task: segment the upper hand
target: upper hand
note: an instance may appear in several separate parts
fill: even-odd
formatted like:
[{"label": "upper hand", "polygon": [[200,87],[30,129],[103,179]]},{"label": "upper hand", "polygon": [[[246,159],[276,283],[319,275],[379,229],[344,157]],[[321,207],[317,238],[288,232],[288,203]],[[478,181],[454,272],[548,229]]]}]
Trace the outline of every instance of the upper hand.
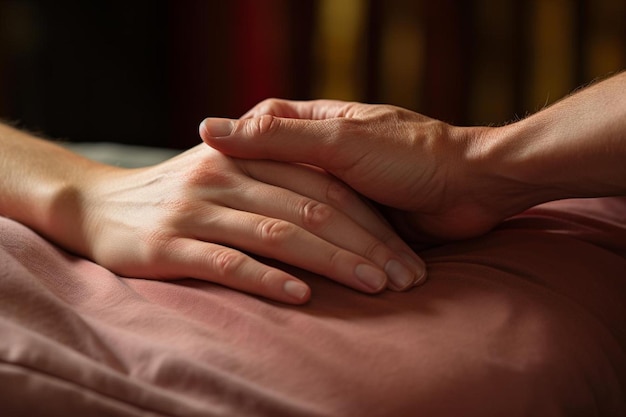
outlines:
[{"label": "upper hand", "polygon": [[485,172],[480,158],[484,136],[492,131],[488,128],[459,128],[398,107],[323,100],[300,102],[271,99],[260,103],[239,120],[207,119],[200,126],[201,136],[207,144],[227,154],[243,158],[253,158],[303,162],[318,166],[330,172],[364,195],[380,203],[400,210],[391,213],[392,217],[408,236],[417,241],[436,239],[459,239],[478,235],[485,232],[509,215],[509,193],[501,180]]},{"label": "upper hand", "polygon": [[281,261],[328,277],[363,292],[376,293],[388,286],[397,290],[410,288],[424,278],[424,265],[384,220],[350,190],[329,175],[311,167],[266,161],[249,161],[232,159],[202,144],[177,157],[153,167],[131,170],[111,168],[85,182],[81,199],[83,221],[80,251],[118,274],[136,277],[168,279],[186,277],[204,279],[287,303],[303,303],[310,297],[310,290],[306,284],[289,274],[251,257],[246,252]]}]

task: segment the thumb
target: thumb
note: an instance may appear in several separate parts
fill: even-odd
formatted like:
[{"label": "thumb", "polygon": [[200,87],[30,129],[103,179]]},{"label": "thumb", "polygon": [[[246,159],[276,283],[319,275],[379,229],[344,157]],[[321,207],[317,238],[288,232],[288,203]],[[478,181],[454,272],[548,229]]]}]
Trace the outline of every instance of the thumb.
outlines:
[{"label": "thumb", "polygon": [[283,118],[270,115],[237,120],[216,118],[208,118],[202,121],[199,128],[200,135],[206,144],[230,156],[249,159],[267,159],[279,161],[308,163],[333,172],[352,165],[358,156],[350,147],[349,138],[340,137],[343,130],[342,124],[349,120],[344,118],[314,120]]}]

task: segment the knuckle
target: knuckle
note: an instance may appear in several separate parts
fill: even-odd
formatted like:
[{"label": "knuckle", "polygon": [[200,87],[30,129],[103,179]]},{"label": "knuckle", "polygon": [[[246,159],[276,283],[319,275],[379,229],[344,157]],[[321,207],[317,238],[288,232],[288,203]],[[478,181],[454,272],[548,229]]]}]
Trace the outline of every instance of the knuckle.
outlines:
[{"label": "knuckle", "polygon": [[158,231],[143,233],[139,233],[140,243],[134,247],[124,246],[122,252],[118,252],[117,259],[125,259],[126,269],[121,273],[133,275],[139,271],[139,276],[143,276],[148,270],[150,277],[166,278],[177,275],[178,271],[171,269],[172,263],[181,252],[183,245],[180,239],[174,237],[170,234]]},{"label": "knuckle", "polygon": [[163,226],[172,225],[169,227],[175,227],[191,217],[193,213],[197,213],[198,209],[202,208],[200,202],[189,199],[179,198],[181,199],[168,198],[161,202],[160,205],[162,212],[159,223]]},{"label": "knuckle", "polygon": [[362,254],[366,259],[372,260],[376,259],[376,254],[381,252],[386,251],[385,245],[381,242],[375,239],[371,239],[373,240],[367,244]]},{"label": "knuckle", "polygon": [[271,289],[275,287],[276,277],[272,270],[264,270],[260,275],[257,280],[257,285],[261,291],[266,291]]},{"label": "knuckle", "polygon": [[326,200],[332,205],[339,208],[348,208],[350,204],[354,202],[355,197],[353,192],[346,186],[338,182],[339,181],[329,180],[326,190]]},{"label": "knuckle", "polygon": [[332,251],[328,260],[328,265],[330,266],[331,270],[335,271],[340,270],[346,259],[345,256],[345,250],[339,249]]},{"label": "knuckle", "polygon": [[358,119],[350,118],[337,118],[332,121],[336,124],[336,128],[335,132],[339,135],[333,139],[344,140],[357,139],[361,137],[364,130],[372,128],[365,124],[362,120]]},{"label": "knuckle", "polygon": [[279,108],[282,104],[283,100],[282,100],[275,98],[267,98],[262,101],[257,107],[258,111],[262,114],[267,113],[272,113]]},{"label": "knuckle", "polygon": [[401,238],[397,235],[395,231],[389,227],[385,227],[377,236],[380,241],[385,245],[390,248],[395,249],[404,249],[405,245]]},{"label": "knuckle", "polygon": [[233,173],[225,170],[208,170],[198,169],[189,173],[186,179],[186,184],[194,186],[206,186],[210,184],[211,186],[224,188],[229,187],[236,183],[235,176]]},{"label": "knuckle", "polygon": [[262,242],[270,246],[282,246],[294,232],[294,226],[286,221],[270,218],[266,218],[259,223],[259,234]]},{"label": "knuckle", "polygon": [[168,253],[172,248],[172,239],[169,235],[160,230],[156,230],[145,233],[142,238],[145,256],[147,262],[153,262],[162,258],[163,255]]},{"label": "knuckle", "polygon": [[270,114],[265,114],[258,117],[250,120],[252,121],[247,125],[249,128],[248,134],[252,136],[257,135],[269,135],[273,133],[276,129],[279,122],[277,118]]},{"label": "knuckle", "polygon": [[228,277],[234,275],[241,267],[244,257],[243,255],[235,251],[226,248],[213,251],[208,255],[210,256],[209,261],[212,266],[214,271],[223,277]]},{"label": "knuckle", "polygon": [[182,186],[200,186],[204,187],[208,185],[222,187],[229,187],[236,183],[238,175],[236,171],[232,169],[232,165],[223,163],[214,159],[208,159],[189,167],[177,174],[179,176]]},{"label": "knuckle", "polygon": [[327,225],[332,217],[333,211],[331,207],[327,205],[311,199],[302,199],[303,202],[300,206],[300,215],[303,225],[309,229],[320,229]]},{"label": "knuckle", "polygon": [[367,138],[370,133],[366,132],[362,121],[345,118],[336,118],[330,120],[324,121],[326,125],[323,143],[316,151],[320,160],[324,162],[326,168],[331,171],[340,170],[345,170],[347,166],[352,165],[352,161],[358,158],[365,151],[363,138]]}]

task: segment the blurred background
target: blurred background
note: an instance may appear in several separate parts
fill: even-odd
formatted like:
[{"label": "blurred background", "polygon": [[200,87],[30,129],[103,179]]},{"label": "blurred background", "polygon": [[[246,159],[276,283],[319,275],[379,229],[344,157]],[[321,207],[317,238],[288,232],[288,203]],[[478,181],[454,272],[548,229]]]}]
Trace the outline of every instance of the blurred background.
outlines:
[{"label": "blurred background", "polygon": [[457,125],[502,124],[542,108],[579,86],[626,68],[626,0],[202,0],[157,1],[0,0],[0,118],[63,140],[94,142],[103,141],[183,149],[198,143],[197,125],[206,116],[236,117],[267,96],[297,99],[330,98],[399,105]]}]

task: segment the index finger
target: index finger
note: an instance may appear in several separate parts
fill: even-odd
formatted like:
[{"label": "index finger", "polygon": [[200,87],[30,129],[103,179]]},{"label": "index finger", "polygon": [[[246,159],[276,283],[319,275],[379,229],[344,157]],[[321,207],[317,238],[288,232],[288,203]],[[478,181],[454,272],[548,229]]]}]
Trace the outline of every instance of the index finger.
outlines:
[{"label": "index finger", "polygon": [[355,165],[369,149],[363,146],[362,135],[354,134],[366,128],[363,121],[346,118],[334,118],[323,120],[305,120],[266,115],[257,117],[237,120],[216,118],[207,118],[200,123],[199,131],[201,138],[211,147],[225,154],[235,157],[247,159],[267,159],[286,162],[299,162],[315,165],[341,177],[340,172]]},{"label": "index finger", "polygon": [[299,101],[287,100],[272,98],[260,102],[242,116],[241,119],[257,117],[268,114],[278,117],[314,120],[320,120],[345,116],[346,108],[350,106],[350,103],[344,101],[320,99],[321,100]]}]

